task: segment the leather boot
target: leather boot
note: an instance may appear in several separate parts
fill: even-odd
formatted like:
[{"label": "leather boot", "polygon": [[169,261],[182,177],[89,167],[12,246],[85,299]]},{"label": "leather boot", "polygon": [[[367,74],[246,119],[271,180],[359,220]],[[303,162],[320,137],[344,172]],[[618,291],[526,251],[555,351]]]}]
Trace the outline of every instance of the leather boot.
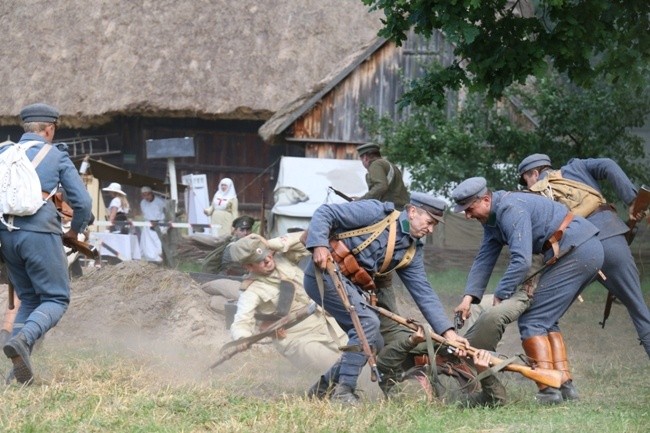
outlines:
[{"label": "leather boot", "polygon": [[579,396],[576,388],[572,381],[572,377],[571,377],[566,349],[562,334],[558,332],[549,332],[548,337],[551,346],[553,362],[553,368],[562,372],[562,384],[560,388],[561,393],[564,400],[578,400]]},{"label": "leather boot", "polygon": [[359,404],[359,397],[354,393],[354,389],[350,386],[346,384],[339,383],[335,385],[329,400],[336,402],[352,405],[356,405]]},{"label": "leather boot", "polygon": [[[551,346],[548,336],[535,336],[523,340],[522,344],[524,351],[528,357],[537,367],[547,369],[553,369],[553,362]],[[563,398],[560,389],[549,387],[543,384],[536,382],[539,390],[535,398],[538,403],[543,404],[557,404],[563,402]]]},{"label": "leather boot", "polygon": [[335,383],[330,383],[325,376],[321,376],[318,381],[311,386],[307,392],[307,397],[311,399],[317,399],[321,400],[326,398],[329,393],[335,385]]},{"label": "leather boot", "polygon": [[13,366],[13,372],[16,379],[19,383],[26,384],[30,384],[33,380],[33,372],[30,361],[31,348],[29,344],[27,343],[26,338],[21,332],[13,337],[4,345],[3,350],[6,356],[11,359]]}]

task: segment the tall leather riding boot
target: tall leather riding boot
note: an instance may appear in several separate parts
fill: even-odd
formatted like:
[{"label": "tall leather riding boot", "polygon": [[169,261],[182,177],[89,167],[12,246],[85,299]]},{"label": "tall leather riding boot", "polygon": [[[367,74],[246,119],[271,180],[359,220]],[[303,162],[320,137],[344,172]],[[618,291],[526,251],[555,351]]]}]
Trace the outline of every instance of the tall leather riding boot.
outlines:
[{"label": "tall leather riding boot", "polygon": [[[544,335],[531,337],[523,340],[522,344],[524,351],[528,357],[537,367],[547,369],[553,369],[553,353],[551,348],[551,344],[548,337]],[[541,404],[555,404],[563,402],[563,398],[560,389],[547,386],[536,381],[539,391],[535,397],[537,402]]]},{"label": "tall leather riding boot", "polygon": [[578,400],[579,396],[576,388],[572,381],[566,349],[562,334],[558,332],[549,332],[548,337],[551,346],[553,363],[553,368],[562,372],[562,384],[560,388],[561,393],[564,400]]}]

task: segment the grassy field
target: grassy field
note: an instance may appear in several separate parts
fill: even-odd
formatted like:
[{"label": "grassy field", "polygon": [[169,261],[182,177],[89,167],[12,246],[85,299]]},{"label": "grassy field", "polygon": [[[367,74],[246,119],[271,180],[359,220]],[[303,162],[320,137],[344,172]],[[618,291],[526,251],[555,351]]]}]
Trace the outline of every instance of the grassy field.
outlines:
[{"label": "grassy field", "polygon": [[[216,354],[203,353],[195,348],[180,348],[172,360],[155,350],[143,354],[90,342],[71,341],[63,335],[49,336],[33,358],[42,381],[26,389],[14,384],[3,388],[0,409],[0,431],[13,432],[212,432],[423,432],[650,432],[650,362],[641,347],[635,344],[636,336],[623,306],[615,305],[606,329],[601,329],[597,322],[601,319],[605,291],[598,285],[585,290],[583,302],[573,306],[562,322],[576,382],[582,397],[579,402],[552,407],[538,407],[532,401],[536,388],[534,384],[512,373],[501,374],[509,393],[509,405],[496,409],[462,409],[419,400],[383,401],[372,383],[364,384],[363,404],[357,408],[345,408],[326,402],[313,402],[304,398],[304,392],[316,377],[313,372],[297,372],[268,347],[258,347],[234,358],[215,371],[205,371]],[[437,273],[432,280],[450,308],[462,287],[465,273]],[[503,347],[511,354],[520,349],[511,344]],[[647,300],[650,293],[650,283],[643,283]],[[10,364],[3,358],[0,365],[6,371]]]}]

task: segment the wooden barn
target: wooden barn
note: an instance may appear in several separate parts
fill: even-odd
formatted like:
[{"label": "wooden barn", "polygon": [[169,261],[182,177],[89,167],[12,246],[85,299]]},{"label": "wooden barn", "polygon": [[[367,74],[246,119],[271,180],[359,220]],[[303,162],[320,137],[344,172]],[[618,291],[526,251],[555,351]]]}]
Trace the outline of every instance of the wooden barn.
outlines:
[{"label": "wooden barn", "polygon": [[[304,149],[297,143],[287,142],[281,146],[269,146],[258,134],[259,128],[288,101],[295,99],[335,68],[338,63],[374,39],[381,25],[378,14],[371,14],[359,0],[278,0],[274,2],[213,0],[182,2],[167,0],[135,2],[128,0],[95,0],[54,3],[43,0],[20,1],[12,0],[0,3],[4,35],[0,50],[3,61],[0,67],[0,139],[18,140],[22,132],[18,116],[21,106],[36,102],[46,102],[58,107],[62,115],[55,140],[68,142],[73,159],[80,160],[87,155],[133,172],[164,179],[167,166],[165,159],[146,159],[145,142],[149,139],[193,137],[196,151],[194,157],[178,158],[175,162],[178,180],[185,174],[206,174],[211,197],[220,178],[231,177],[237,189],[241,211],[259,217],[262,203],[271,201],[277,162],[282,155],[304,156]],[[138,184],[125,189],[135,204],[139,201]],[[103,187],[115,179],[102,179]]]},{"label": "wooden barn", "polygon": [[[409,114],[408,110],[398,112],[396,102],[404,92],[406,82],[423,76],[427,66],[434,61],[446,66],[454,61],[453,47],[441,32],[436,32],[430,39],[411,33],[401,47],[380,37],[376,39],[366,47],[348,58],[335,70],[312,89],[286,105],[260,128],[260,135],[265,141],[283,146],[298,146],[303,148],[306,157],[348,159],[357,157],[355,147],[369,140],[369,136],[360,123],[360,114],[364,108],[371,107],[380,115],[398,119]],[[450,113],[458,108],[458,94],[450,91],[447,98]]]}]

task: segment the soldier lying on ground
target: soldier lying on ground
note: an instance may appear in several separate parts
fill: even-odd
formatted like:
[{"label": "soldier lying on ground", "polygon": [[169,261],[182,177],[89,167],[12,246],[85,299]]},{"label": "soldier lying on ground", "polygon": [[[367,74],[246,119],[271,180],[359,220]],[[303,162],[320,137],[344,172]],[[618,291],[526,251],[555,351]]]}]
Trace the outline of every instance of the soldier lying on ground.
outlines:
[{"label": "soldier lying on ground", "polygon": [[[303,288],[304,273],[297,264],[301,258],[308,254],[300,240],[302,232],[299,232],[268,240],[256,234],[251,234],[231,244],[227,252],[232,259],[240,263],[248,270],[249,274],[242,284],[242,290],[237,303],[237,311],[230,329],[233,340],[249,337],[256,333],[257,327],[261,331],[283,317],[299,310],[312,302]],[[339,355],[338,347],[347,343],[347,337],[333,319],[318,306],[315,313],[298,322],[277,331],[273,340],[274,347],[297,367],[315,369],[322,372],[338,359]]]},{"label": "soldier lying on ground", "polygon": [[479,387],[477,375],[488,369],[490,353],[484,350],[478,350],[473,358],[473,365],[450,354],[444,349],[436,347],[431,355],[435,356],[434,368],[431,367],[430,357],[423,328],[419,327],[418,331],[414,333],[404,327],[400,338],[396,338],[379,352],[377,358],[377,365],[382,375],[380,387],[387,398],[393,398],[408,390],[414,384],[417,391],[424,392],[429,401],[436,397],[445,403],[452,403],[467,407],[482,406],[496,406],[504,404],[506,400],[506,390],[496,376],[490,374],[481,378]]}]

